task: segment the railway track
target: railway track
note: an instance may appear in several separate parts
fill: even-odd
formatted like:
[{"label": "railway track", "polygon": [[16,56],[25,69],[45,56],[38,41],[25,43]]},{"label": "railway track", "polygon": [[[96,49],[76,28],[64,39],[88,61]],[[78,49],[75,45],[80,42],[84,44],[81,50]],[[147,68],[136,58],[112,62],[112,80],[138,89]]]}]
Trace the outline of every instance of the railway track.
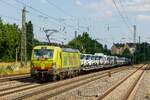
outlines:
[{"label": "railway track", "polygon": [[[33,90],[31,89],[41,88],[40,91],[36,91],[32,93],[26,94],[22,96],[20,96],[14,99],[24,99],[28,97],[28,98],[32,98],[33,97],[38,95],[36,94],[40,95],[41,93],[45,93],[53,91],[55,91],[55,90],[63,87],[66,87],[65,89],[61,90],[62,91],[57,91],[54,93],[49,94],[44,96],[45,97],[41,97],[45,99],[50,97],[55,96],[65,91],[67,91],[74,88],[88,83],[100,78],[105,77],[109,75],[111,72],[111,74],[119,72],[123,70],[128,69],[127,67],[123,68],[119,68],[108,70],[105,71],[100,73],[100,72],[92,74],[91,76],[87,76],[79,78],[74,77],[77,79],[71,80],[73,79],[67,80],[61,80],[64,82],[58,81],[60,82],[53,82],[51,83],[56,85],[50,86],[49,87],[50,83],[38,84],[34,85],[30,84],[23,85],[18,87],[18,88],[16,87],[18,86],[14,87],[3,89],[0,90],[0,98],[6,96],[8,96],[14,93],[18,93],[24,91]],[[43,87],[46,87],[44,90]],[[65,86],[70,86],[68,87]],[[75,83],[77,84],[74,84]]]},{"label": "railway track", "polygon": [[128,92],[125,98],[127,100],[133,100],[136,93],[137,89],[139,86],[139,85],[141,82],[144,76],[145,73],[145,69],[146,71],[148,67],[149,69],[149,65],[147,66],[143,69],[141,73],[137,79],[137,81],[136,79],[134,83]]},{"label": "railway track", "polygon": [[[136,92],[136,90],[138,87],[138,86],[140,83],[144,75],[145,71],[145,69],[146,69],[148,65],[144,65],[142,66],[130,74],[126,77],[124,78],[116,84],[107,90],[106,91],[104,94],[99,96],[97,100],[102,100],[102,99],[106,100],[104,99],[108,100],[113,99],[109,97],[114,97],[120,95],[115,93],[119,93],[119,92],[119,88],[121,92],[121,86],[124,82],[124,87],[126,86],[125,83],[130,78],[134,76],[134,82],[131,82],[133,83],[129,85],[131,86],[127,85],[127,86],[131,88],[125,90],[127,90],[127,92],[126,92],[122,90],[124,93],[122,96],[123,98],[120,99],[125,100],[131,100],[133,99]],[[135,77],[134,75],[136,75],[136,79]],[[114,92],[114,91],[118,91],[118,92]]]},{"label": "railway track", "polygon": [[[50,87],[50,83],[40,84],[29,87],[24,88],[20,89],[16,89],[16,90],[3,93],[0,93],[0,96],[6,96],[14,93],[18,93],[23,91],[35,89],[38,87],[39,89],[40,87],[42,88],[38,91],[36,91],[32,93],[26,94],[22,96],[17,97],[13,100],[31,99],[32,100],[32,99],[36,99],[40,100],[40,99],[44,100],[42,99],[47,99],[51,97],[53,97],[62,93],[68,91],[72,89],[83,85],[98,79],[109,76],[110,74],[111,72],[111,74],[116,73],[122,71],[129,68],[127,68],[127,67],[125,68],[119,68],[108,70],[102,73],[98,72],[98,73],[91,74],[90,76],[85,76],[84,78],[84,76],[74,79],[67,80],[63,80],[58,82],[52,82],[52,84],[56,84],[51,86]],[[42,87],[44,86],[45,88]]]},{"label": "railway track", "polygon": [[3,82],[16,80],[28,78],[30,77],[30,74],[17,74],[13,75],[10,75],[2,77],[0,77],[0,82]]},{"label": "railway track", "polygon": [[27,73],[23,73],[25,74],[16,74],[4,75],[0,75],[0,78],[11,77],[19,75],[29,74]]}]

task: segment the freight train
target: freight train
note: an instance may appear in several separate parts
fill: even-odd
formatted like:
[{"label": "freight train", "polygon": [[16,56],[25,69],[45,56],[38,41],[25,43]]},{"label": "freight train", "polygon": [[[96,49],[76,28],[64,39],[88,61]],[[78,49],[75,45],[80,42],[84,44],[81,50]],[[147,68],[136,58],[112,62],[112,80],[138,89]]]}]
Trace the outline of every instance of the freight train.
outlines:
[{"label": "freight train", "polygon": [[64,48],[57,46],[39,45],[41,46],[35,46],[32,51],[31,64],[31,77],[37,78],[41,80],[58,80],[69,77],[73,77],[79,74],[83,71],[92,70],[107,67],[111,67],[115,65],[123,65],[128,64],[130,63],[130,59],[124,58],[126,57],[108,56],[101,53],[95,53],[94,55],[90,54],[81,54],[78,49]]},{"label": "freight train", "polygon": [[118,66],[131,64],[131,60],[128,58],[123,57],[111,56],[104,55],[103,53],[95,53],[94,55],[90,54],[81,54],[80,58],[81,62],[81,69],[84,70],[91,70],[101,68],[109,67],[113,67]]}]

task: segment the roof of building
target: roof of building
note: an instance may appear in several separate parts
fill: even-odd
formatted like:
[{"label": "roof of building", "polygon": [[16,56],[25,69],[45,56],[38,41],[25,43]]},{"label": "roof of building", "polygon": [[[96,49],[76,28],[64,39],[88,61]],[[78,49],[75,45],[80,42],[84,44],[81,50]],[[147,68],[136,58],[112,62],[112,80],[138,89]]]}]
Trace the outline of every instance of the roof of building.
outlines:
[{"label": "roof of building", "polygon": [[[123,43],[115,43],[112,45],[114,45],[118,48],[120,48],[124,47],[125,44]],[[126,43],[130,48],[133,47],[135,47],[136,43]]]},{"label": "roof of building", "polygon": [[118,48],[124,47],[124,44],[120,43],[116,43],[112,44],[114,45]]},{"label": "roof of building", "polygon": [[136,43],[128,43],[126,44],[130,47],[135,47]]}]

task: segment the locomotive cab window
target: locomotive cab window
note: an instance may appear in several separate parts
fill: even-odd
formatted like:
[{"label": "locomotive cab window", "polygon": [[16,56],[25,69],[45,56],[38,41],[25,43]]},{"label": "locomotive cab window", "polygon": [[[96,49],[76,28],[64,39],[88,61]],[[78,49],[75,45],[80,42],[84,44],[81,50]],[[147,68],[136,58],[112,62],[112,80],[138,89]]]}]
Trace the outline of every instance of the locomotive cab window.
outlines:
[{"label": "locomotive cab window", "polygon": [[34,57],[35,59],[42,58],[52,59],[53,57],[53,50],[47,49],[35,49],[34,52]]}]

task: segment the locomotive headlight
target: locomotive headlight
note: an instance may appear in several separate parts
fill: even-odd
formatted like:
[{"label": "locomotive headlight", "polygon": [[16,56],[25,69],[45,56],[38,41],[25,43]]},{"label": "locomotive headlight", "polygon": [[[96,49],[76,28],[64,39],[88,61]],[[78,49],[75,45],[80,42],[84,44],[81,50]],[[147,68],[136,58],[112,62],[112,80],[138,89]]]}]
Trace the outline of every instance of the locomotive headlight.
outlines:
[{"label": "locomotive headlight", "polygon": [[42,70],[43,69],[45,68],[45,64],[42,63],[41,66]]}]

